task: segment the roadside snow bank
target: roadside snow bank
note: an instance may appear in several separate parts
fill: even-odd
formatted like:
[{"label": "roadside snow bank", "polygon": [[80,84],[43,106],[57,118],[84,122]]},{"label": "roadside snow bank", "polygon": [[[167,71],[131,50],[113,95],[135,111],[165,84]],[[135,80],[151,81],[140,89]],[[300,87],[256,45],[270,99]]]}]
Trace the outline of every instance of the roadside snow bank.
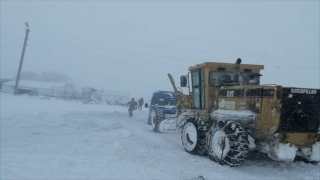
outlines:
[{"label": "roadside snow bank", "polygon": [[[49,113],[60,112],[74,111],[78,112],[89,111],[117,112],[127,112],[127,108],[123,107],[115,106],[104,105],[94,104],[83,104],[79,102],[75,102],[55,99],[41,99],[36,97],[32,97],[27,95],[20,95],[16,96],[12,94],[2,93],[1,91],[0,96],[0,111],[1,109],[0,116],[1,118],[10,116],[19,113],[30,113],[37,114],[41,112],[45,112]],[[14,105],[10,104],[14,103]]]}]

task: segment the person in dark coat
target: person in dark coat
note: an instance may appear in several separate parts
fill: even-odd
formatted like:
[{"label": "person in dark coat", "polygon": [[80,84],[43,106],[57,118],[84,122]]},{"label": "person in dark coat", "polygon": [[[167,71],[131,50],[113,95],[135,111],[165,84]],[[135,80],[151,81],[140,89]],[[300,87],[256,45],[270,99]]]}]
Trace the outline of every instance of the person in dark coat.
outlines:
[{"label": "person in dark coat", "polygon": [[129,113],[129,117],[132,117],[133,115],[133,111],[136,107],[138,105],[136,101],[135,101],[133,97],[132,100],[127,103],[127,104],[129,108],[128,109]]},{"label": "person in dark coat", "polygon": [[142,107],[144,102],[143,98],[140,98],[138,102],[139,106],[139,109],[142,110]]}]

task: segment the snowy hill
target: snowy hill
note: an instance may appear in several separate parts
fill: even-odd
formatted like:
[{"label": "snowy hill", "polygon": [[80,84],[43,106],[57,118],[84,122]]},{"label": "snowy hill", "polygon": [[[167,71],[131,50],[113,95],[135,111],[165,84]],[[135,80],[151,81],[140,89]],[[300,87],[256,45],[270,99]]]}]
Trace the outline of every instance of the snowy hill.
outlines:
[{"label": "snowy hill", "polygon": [[179,132],[165,133],[155,133],[150,130],[150,126],[146,124],[147,120],[147,109],[140,111],[134,111],[134,116],[129,119],[127,109],[122,107],[102,105],[84,104],[53,99],[49,100],[34,98],[27,96],[14,96],[10,94],[0,93],[1,111],[1,138],[0,179],[21,179],[43,180],[48,179],[53,180],[90,179],[167,179],[196,180],[204,179],[208,180],[235,179],[245,180],[252,179],[282,179],[320,180],[320,165],[313,165],[300,162],[294,163],[275,162],[263,157],[259,158],[251,157],[240,167],[232,168],[214,163],[206,157],[192,156],[184,151],[181,144]]}]

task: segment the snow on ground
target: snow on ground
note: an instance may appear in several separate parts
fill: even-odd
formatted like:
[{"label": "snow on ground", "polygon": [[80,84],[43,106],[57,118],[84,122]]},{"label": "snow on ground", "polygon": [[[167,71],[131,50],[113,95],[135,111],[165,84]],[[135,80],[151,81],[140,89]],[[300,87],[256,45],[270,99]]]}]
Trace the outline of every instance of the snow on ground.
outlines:
[{"label": "snow on ground", "polygon": [[242,166],[233,168],[226,166],[222,166],[211,161],[206,157],[194,156],[187,153],[182,149],[179,132],[163,133],[155,133],[150,130],[150,126],[146,124],[147,120],[147,110],[134,111],[134,117],[129,118],[126,108],[115,106],[84,104],[53,99],[49,100],[26,96],[14,96],[10,94],[0,93],[1,133],[0,179],[29,180],[73,180],[90,179],[88,180],[109,179],[170,179],[197,180],[204,179],[209,180],[232,179],[244,180],[255,179],[276,179],[287,180],[291,179],[312,180],[320,180],[320,165],[313,165],[300,162],[296,163],[286,163],[272,161],[265,157],[250,157]]}]

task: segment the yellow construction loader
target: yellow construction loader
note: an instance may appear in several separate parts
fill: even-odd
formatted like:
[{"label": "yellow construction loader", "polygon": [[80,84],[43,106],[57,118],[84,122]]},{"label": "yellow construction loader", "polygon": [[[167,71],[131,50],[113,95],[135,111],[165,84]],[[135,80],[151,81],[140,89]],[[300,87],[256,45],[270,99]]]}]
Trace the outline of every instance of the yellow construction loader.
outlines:
[{"label": "yellow construction loader", "polygon": [[[166,119],[160,113],[155,113],[151,119],[153,124],[157,124],[159,128],[157,132],[163,132],[173,127],[181,132],[182,145],[187,153],[198,155],[208,155],[213,161],[231,166],[238,166],[245,162],[248,154],[255,151],[266,153],[271,159],[282,161],[294,161],[297,159],[303,159],[304,161],[316,163],[320,161],[320,137],[319,133],[320,117],[320,89],[316,89],[295,87],[286,87],[274,84],[260,84],[260,71],[264,69],[264,65],[242,64],[239,57],[235,63],[229,63],[207,62],[189,67],[189,73],[180,77],[180,88],[176,87],[175,82],[172,76],[168,74],[171,83],[178,100],[176,118]],[[182,88],[189,89],[187,93],[182,92]]]}]

